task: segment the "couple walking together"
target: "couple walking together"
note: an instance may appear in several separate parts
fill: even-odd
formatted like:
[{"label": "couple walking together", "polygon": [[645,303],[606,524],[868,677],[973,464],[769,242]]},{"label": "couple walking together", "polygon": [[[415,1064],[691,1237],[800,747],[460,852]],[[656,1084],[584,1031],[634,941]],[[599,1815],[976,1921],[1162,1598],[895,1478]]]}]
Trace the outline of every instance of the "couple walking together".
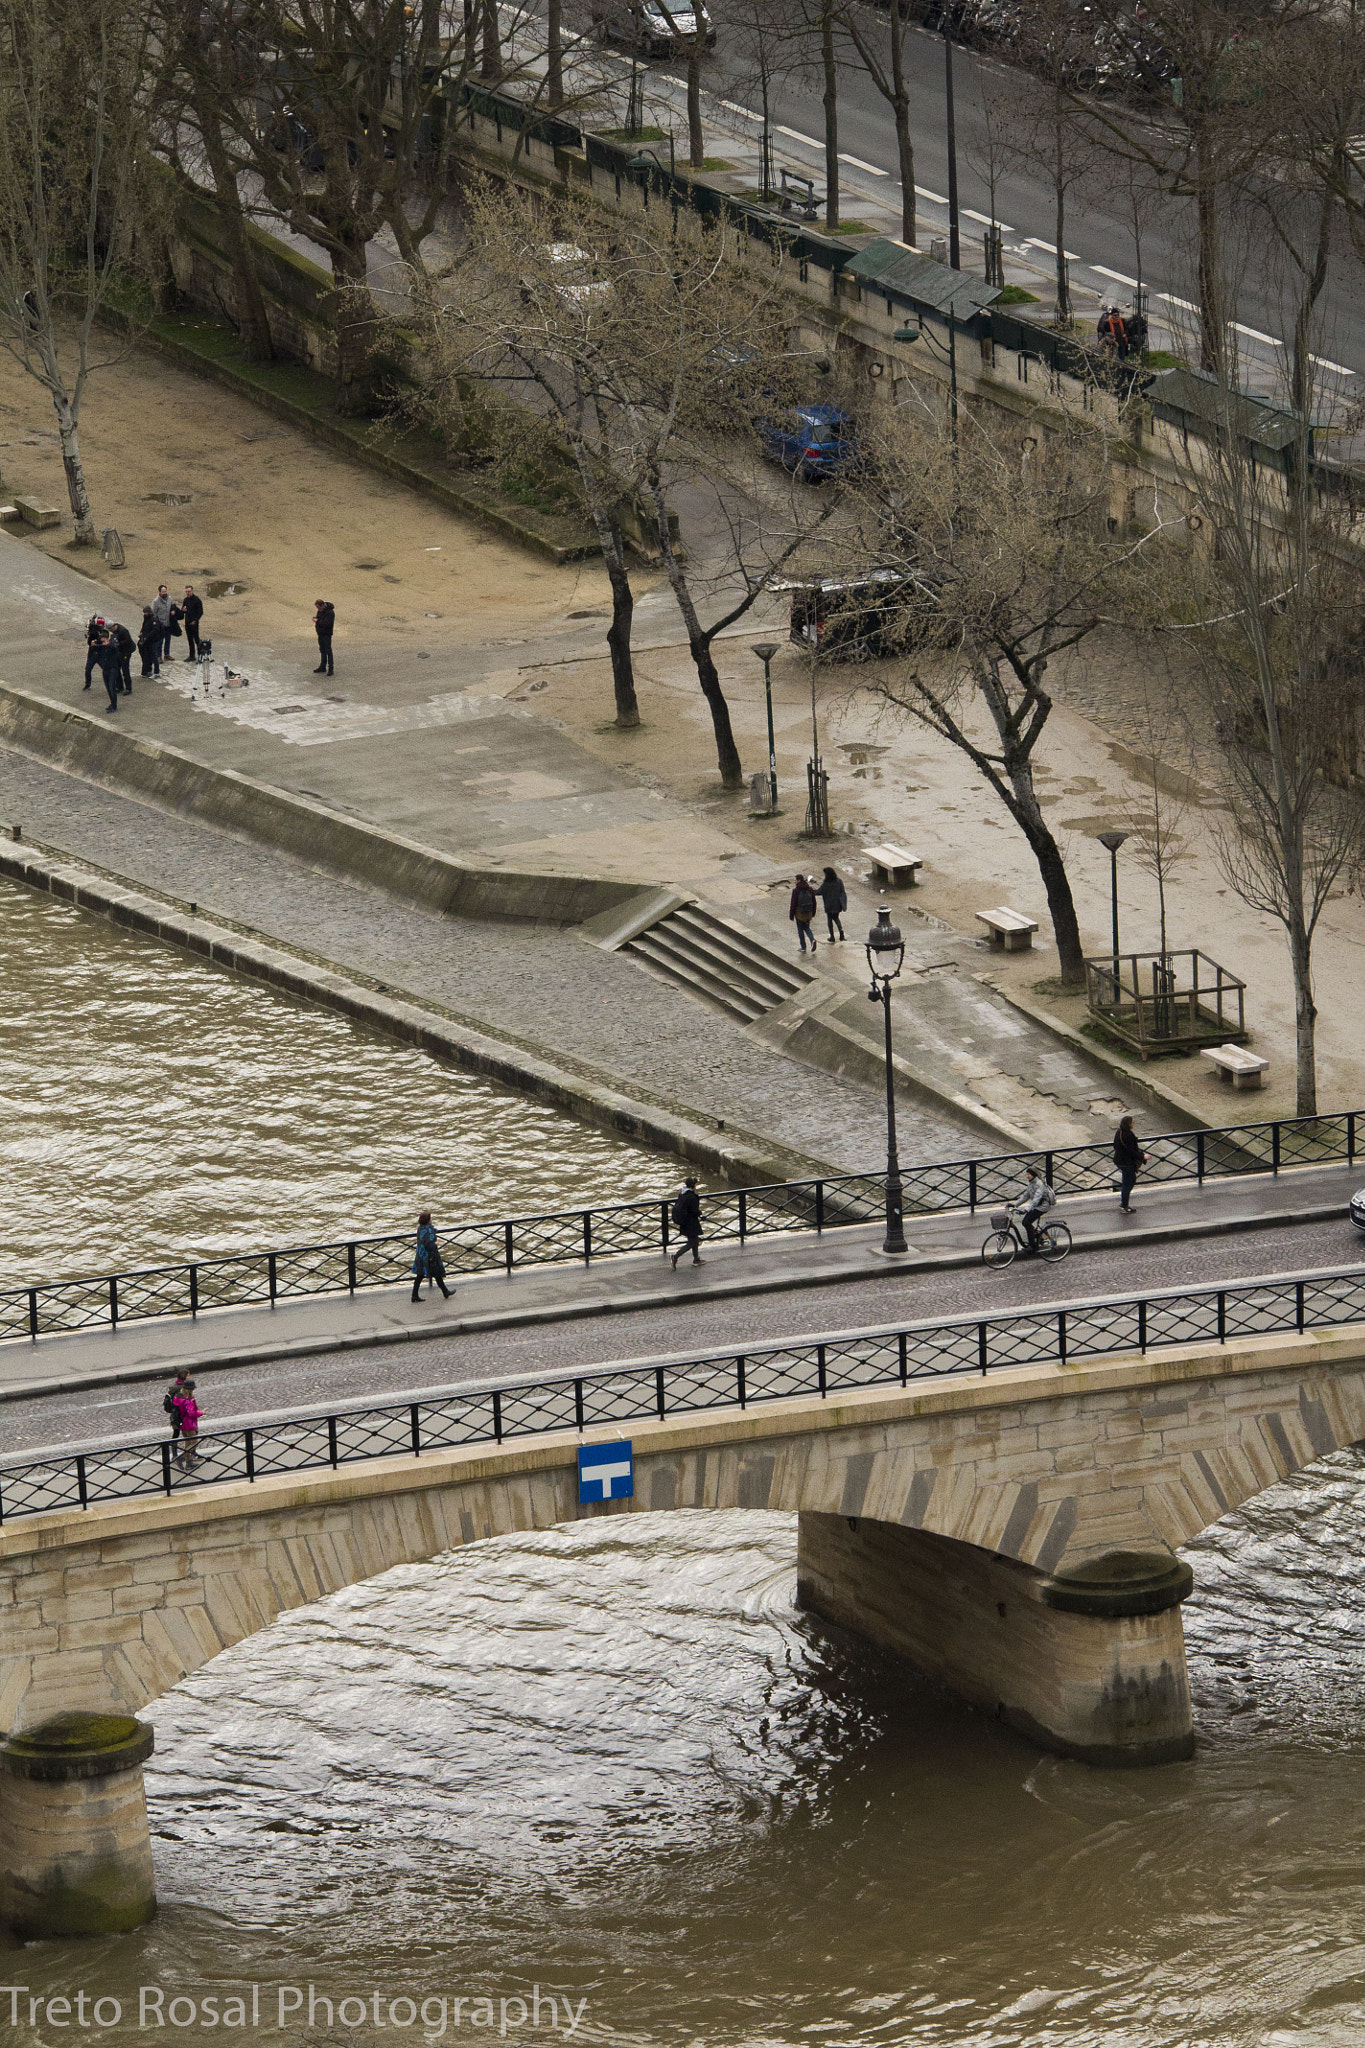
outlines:
[{"label": "couple walking together", "polygon": [[816,884],[813,877],[796,876],[789,907],[789,919],[797,925],[800,952],[805,953],[808,944],[812,955],[818,946],[812,926],[818,908],[822,903],[826,914],[829,941],[846,939],[842,924],[842,913],[848,906],[845,886],[833,867],[826,866],[821,883]]}]

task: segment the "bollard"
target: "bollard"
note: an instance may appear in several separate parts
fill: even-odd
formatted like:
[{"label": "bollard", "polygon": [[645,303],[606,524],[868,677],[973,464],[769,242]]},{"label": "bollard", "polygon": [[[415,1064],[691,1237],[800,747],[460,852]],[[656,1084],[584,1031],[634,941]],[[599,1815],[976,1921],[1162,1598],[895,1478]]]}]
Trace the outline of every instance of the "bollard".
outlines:
[{"label": "bollard", "polygon": [[129,1715],[68,1711],[0,1740],[0,1920],[24,1940],[96,1935],[133,1930],[153,1916],[156,1900],[142,1766],[154,1747],[154,1730]]}]

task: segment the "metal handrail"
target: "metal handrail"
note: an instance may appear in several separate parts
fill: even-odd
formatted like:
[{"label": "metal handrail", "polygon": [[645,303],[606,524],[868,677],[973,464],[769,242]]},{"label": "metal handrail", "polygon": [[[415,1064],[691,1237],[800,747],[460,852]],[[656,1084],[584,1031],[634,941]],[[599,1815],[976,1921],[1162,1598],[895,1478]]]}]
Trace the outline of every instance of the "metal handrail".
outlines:
[{"label": "metal handrail", "polygon": [[[0,1290],[0,1341],[76,1332],[218,1308],[269,1305],[288,1299],[395,1286],[411,1277],[414,1233],[406,1232],[236,1255]],[[526,1268],[668,1250],[673,1238],[668,1197],[455,1226],[437,1233],[448,1273],[464,1277]],[[1144,1140],[1146,1181],[1173,1184],[1278,1172],[1288,1166],[1354,1163],[1359,1111],[1162,1135]],[[704,1234],[713,1242],[737,1242],[794,1231],[823,1231],[872,1222],[885,1210],[885,1174],[871,1172],[708,1192],[701,1197]],[[1061,1196],[1107,1189],[1115,1173],[1111,1144],[1099,1142],[903,1168],[904,1215],[969,1213],[1002,1200],[1032,1164]]]},{"label": "metal handrail", "polygon": [[1365,1269],[1357,1268],[1190,1290],[1171,1290],[819,1337],[699,1354],[685,1360],[598,1368],[573,1377],[477,1388],[379,1407],[279,1416],[200,1436],[193,1453],[168,1437],[0,1465],[0,1522],[213,1484],[310,1471],[384,1457],[420,1457],[435,1451],[554,1432],[584,1432],[677,1414],[873,1387],[1004,1370],[1165,1347],[1365,1323]]}]

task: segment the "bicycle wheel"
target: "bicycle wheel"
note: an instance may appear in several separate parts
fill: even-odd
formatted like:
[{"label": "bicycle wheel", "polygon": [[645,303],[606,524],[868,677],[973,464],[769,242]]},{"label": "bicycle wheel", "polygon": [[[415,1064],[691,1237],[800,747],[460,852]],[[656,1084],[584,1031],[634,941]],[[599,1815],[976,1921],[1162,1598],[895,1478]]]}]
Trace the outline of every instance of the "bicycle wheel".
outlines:
[{"label": "bicycle wheel", "polygon": [[1039,1251],[1042,1258],[1050,1262],[1056,1262],[1066,1257],[1072,1248],[1072,1238],[1069,1228],[1063,1222],[1044,1227],[1039,1236]]},{"label": "bicycle wheel", "polygon": [[1003,1268],[1009,1266],[1016,1256],[1017,1242],[1010,1231],[998,1231],[988,1236],[982,1247],[983,1262],[991,1268]]}]

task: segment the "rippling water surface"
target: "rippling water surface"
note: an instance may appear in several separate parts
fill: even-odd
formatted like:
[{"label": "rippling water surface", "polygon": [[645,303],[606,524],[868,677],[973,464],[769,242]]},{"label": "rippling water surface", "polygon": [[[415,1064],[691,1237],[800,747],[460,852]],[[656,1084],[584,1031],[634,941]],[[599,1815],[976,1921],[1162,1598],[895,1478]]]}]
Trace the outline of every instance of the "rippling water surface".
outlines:
[{"label": "rippling water surface", "polygon": [[[80,1950],[81,1981],[133,2000],[141,1983],[196,1996],[256,1981],[272,2018],[281,1981],[333,1999],[467,1999],[456,2040],[495,2041],[470,1999],[587,1999],[575,2039],[676,2048],[881,2044],[1325,2048],[1365,2042],[1365,1665],[1360,1567],[1365,1461],[1347,1452],[1275,1489],[1191,1550],[1199,1590],[1185,1611],[1201,1738],[1195,1761],[1155,1771],[1107,1772],[1052,1758],[881,1658],[794,1613],[794,1527],[787,1518],[738,1512],[627,1516],[481,1545],[380,1579],[293,1615],[219,1659],[150,1709],[159,1743],[148,1777],[163,1911],[141,1935]],[[328,2026],[321,2006],[286,2022],[290,2041],[393,2043],[395,2027]],[[50,1946],[22,1957],[22,1979],[36,1988],[73,1985],[72,1951]]]},{"label": "rippling water surface", "polygon": [[412,1050],[395,1046],[317,1007],[295,1001],[19,886],[0,884],[0,1282],[104,1271],[174,1257],[406,1229],[420,1206],[433,1206],[439,1219],[535,1213],[594,1200],[661,1194],[676,1184],[675,1169],[663,1158]]}]

